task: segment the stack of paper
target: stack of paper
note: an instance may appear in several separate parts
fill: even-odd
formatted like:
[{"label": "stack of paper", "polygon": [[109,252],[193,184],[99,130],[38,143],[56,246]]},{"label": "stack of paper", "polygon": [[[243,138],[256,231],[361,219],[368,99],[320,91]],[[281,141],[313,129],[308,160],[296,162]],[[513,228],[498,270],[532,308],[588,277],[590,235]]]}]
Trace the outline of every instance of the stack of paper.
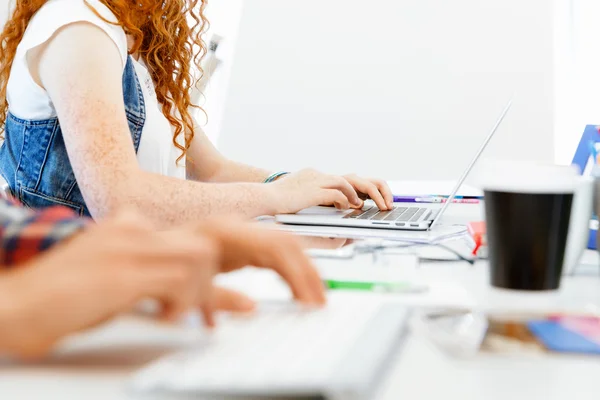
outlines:
[{"label": "stack of paper", "polygon": [[405,242],[410,243],[420,243],[427,244],[439,242],[465,235],[467,231],[465,226],[444,226],[440,225],[431,231],[410,231],[379,229],[341,227],[319,226],[278,225],[273,225],[275,228],[295,233],[300,235],[338,237],[352,239],[380,239]]}]

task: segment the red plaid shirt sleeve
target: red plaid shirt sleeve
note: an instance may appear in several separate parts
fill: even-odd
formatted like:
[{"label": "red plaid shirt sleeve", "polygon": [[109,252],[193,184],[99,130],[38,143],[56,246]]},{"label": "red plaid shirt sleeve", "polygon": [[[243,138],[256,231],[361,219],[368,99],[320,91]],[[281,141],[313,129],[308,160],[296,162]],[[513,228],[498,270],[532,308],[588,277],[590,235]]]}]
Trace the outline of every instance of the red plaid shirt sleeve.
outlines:
[{"label": "red plaid shirt sleeve", "polygon": [[10,267],[23,263],[47,250],[56,244],[69,238],[90,223],[88,219],[82,218],[68,208],[59,206],[37,211],[27,208],[13,200],[0,199],[0,267]]}]

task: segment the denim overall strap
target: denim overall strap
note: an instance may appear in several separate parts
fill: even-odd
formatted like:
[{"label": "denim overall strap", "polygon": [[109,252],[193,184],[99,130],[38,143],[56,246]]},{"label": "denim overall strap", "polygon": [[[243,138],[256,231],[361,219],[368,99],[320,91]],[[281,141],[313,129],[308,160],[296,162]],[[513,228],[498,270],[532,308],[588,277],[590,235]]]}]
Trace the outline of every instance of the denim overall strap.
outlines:
[{"label": "denim overall strap", "polygon": [[129,127],[136,153],[138,151],[143,128],[146,118],[146,114],[145,103],[142,90],[133,62],[132,55],[128,56],[126,66],[123,75],[122,83],[124,96],[125,109]]}]

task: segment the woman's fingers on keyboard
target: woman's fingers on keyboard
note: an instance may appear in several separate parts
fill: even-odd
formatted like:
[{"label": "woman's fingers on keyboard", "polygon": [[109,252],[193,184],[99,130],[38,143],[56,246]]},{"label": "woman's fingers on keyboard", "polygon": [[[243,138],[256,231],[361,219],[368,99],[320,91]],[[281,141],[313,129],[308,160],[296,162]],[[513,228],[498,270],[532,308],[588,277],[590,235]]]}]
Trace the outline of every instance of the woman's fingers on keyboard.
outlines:
[{"label": "woman's fingers on keyboard", "polygon": [[376,185],[383,197],[385,202],[390,210],[393,209],[394,205],[394,197],[392,192],[391,189],[386,181],[376,179],[372,181]]},{"label": "woman's fingers on keyboard", "polygon": [[384,181],[373,179],[368,179],[359,177],[353,174],[345,176],[345,178],[358,192],[365,194],[374,201],[380,210],[390,210],[393,206],[393,197],[387,185]]},{"label": "woman's fingers on keyboard", "polygon": [[[338,190],[344,195],[346,202],[350,205],[359,206],[362,202],[356,190],[347,179],[339,176],[332,176],[327,176],[327,182],[325,186],[326,188]],[[345,207],[346,210],[348,207]]]}]

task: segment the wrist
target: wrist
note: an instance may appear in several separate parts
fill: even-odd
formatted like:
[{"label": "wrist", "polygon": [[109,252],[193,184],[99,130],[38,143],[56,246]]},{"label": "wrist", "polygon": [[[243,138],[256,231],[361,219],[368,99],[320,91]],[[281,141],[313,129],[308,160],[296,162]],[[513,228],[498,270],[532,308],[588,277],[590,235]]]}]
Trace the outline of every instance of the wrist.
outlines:
[{"label": "wrist", "polygon": [[281,206],[282,202],[280,198],[280,193],[278,189],[278,185],[261,185],[260,189],[262,202],[265,207],[263,215],[268,215],[272,216],[281,213]]}]

